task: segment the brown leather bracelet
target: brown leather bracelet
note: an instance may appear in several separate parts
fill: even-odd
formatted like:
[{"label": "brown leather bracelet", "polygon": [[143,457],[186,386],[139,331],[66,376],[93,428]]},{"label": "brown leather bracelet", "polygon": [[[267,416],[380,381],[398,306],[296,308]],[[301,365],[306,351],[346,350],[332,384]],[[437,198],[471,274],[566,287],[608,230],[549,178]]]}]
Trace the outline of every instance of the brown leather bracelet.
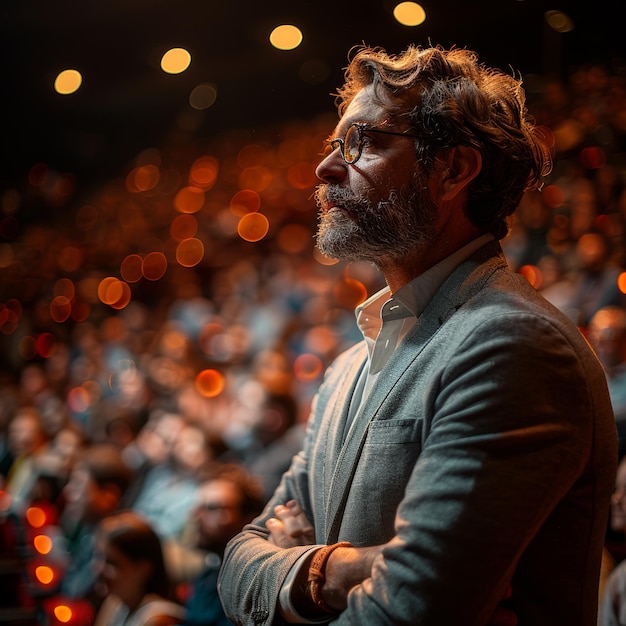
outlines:
[{"label": "brown leather bracelet", "polygon": [[337,611],[331,608],[323,599],[321,590],[325,580],[325,567],[330,556],[335,549],[342,547],[352,547],[352,543],[344,541],[327,546],[322,548],[315,553],[309,567],[307,584],[311,598],[316,605],[325,612],[329,614],[337,614]]}]

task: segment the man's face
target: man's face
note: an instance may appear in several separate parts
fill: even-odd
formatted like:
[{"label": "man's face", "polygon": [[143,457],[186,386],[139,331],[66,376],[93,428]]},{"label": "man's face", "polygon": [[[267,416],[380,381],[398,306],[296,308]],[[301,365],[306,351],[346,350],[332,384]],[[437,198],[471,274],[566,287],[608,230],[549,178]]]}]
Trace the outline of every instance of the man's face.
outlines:
[{"label": "man's face", "polygon": [[[317,240],[319,249],[328,256],[344,260],[365,260],[380,264],[380,260],[401,259],[416,251],[433,237],[437,218],[437,211],[431,199],[428,188],[428,176],[417,161],[414,144],[415,139],[365,131],[362,155],[355,164],[345,164],[338,148],[324,158],[317,168],[317,175],[324,183],[317,188],[316,199],[320,210]],[[389,109],[374,98],[372,87],[368,86],[358,93],[347,109],[331,138],[343,138],[349,126],[355,122],[396,132],[408,132],[408,124],[401,120],[391,124]]]},{"label": "man's face", "polygon": [[220,553],[229,539],[239,532],[245,523],[241,510],[241,496],[236,486],[228,481],[216,479],[202,485],[198,492],[199,503],[194,511],[195,529],[195,543],[199,548]]}]

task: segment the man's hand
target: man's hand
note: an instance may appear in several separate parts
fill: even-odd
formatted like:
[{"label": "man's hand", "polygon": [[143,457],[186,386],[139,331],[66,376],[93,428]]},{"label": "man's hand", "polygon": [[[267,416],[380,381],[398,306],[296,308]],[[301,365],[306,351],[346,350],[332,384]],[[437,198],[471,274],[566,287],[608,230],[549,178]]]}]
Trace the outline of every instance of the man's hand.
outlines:
[{"label": "man's hand", "polygon": [[303,512],[301,508],[295,500],[290,500],[284,505],[279,505],[275,507],[274,512],[276,517],[267,519],[266,526],[270,533],[268,540],[275,545],[282,548],[288,548],[305,545],[310,545],[315,543],[315,535],[314,528]]}]

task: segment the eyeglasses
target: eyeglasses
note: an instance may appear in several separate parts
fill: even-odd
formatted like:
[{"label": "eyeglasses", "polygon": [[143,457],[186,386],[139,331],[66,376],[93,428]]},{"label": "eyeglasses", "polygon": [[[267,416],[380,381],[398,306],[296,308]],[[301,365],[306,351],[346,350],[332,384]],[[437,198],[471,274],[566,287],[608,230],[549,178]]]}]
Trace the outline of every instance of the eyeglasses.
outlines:
[{"label": "eyeglasses", "polygon": [[339,147],[343,160],[348,164],[355,164],[362,155],[364,136],[368,133],[375,133],[413,138],[417,138],[417,135],[404,132],[399,132],[376,128],[372,128],[365,124],[355,122],[349,126],[343,138],[337,138],[328,141],[328,146],[333,150]]}]

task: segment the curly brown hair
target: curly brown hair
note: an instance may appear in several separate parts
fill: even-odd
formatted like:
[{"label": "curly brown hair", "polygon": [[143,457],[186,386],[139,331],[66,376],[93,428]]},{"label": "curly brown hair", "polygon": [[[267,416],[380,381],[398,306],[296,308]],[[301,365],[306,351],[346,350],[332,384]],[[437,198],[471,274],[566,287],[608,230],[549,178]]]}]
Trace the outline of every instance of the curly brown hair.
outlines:
[{"label": "curly brown hair", "polygon": [[398,55],[391,55],[379,48],[360,47],[346,68],[344,85],[338,90],[336,103],[341,116],[358,92],[367,85],[373,85],[375,94],[383,92],[395,104],[390,114],[398,118],[406,115],[412,132],[419,137],[415,143],[417,156],[426,168],[431,168],[438,150],[460,145],[476,148],[482,156],[482,169],[469,188],[467,215],[474,224],[500,238],[507,234],[507,217],[513,213],[526,190],[540,186],[541,178],[550,172],[552,163],[546,130],[536,127],[527,110],[522,80],[480,63],[476,53],[465,49],[451,48],[410,46]]}]

